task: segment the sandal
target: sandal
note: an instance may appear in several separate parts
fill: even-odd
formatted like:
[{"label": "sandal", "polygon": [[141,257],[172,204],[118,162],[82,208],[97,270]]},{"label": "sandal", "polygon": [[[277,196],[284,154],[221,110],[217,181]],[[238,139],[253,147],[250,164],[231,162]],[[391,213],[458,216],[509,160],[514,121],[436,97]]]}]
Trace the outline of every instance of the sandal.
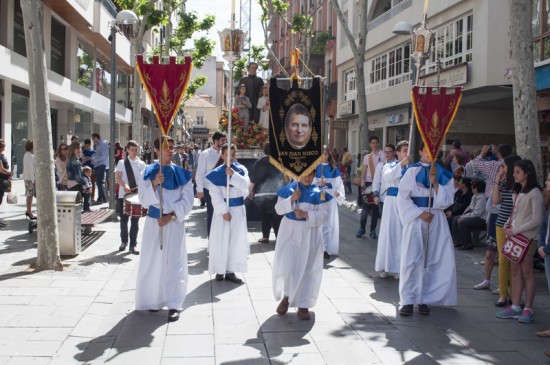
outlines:
[{"label": "sandal", "polygon": [[267,243],[269,242],[269,238],[267,238],[263,237],[265,238],[261,238],[257,241],[260,243]]}]

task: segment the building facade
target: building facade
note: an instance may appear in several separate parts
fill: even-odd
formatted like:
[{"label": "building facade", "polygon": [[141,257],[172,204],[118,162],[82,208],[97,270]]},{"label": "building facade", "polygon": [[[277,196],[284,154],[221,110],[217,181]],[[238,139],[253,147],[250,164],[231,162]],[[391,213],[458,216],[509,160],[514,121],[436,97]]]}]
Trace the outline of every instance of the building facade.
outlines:
[{"label": "building facade", "polygon": [[[466,150],[471,150],[484,144],[501,143],[515,144],[508,30],[509,7],[499,0],[440,0],[429,4],[427,27],[433,31],[431,55],[420,71],[419,85],[437,85],[437,65],[440,64],[439,86],[463,86],[463,97],[461,105],[447,136],[447,147],[455,139],[461,140]],[[392,34],[393,28],[398,22],[407,21],[415,27],[422,21],[424,0],[369,0],[367,20],[366,60],[365,68],[369,135],[377,135],[382,143],[395,143],[409,137],[409,126],[412,113],[410,96],[414,63],[410,58],[411,37]],[[342,32],[337,30],[337,66],[340,79],[337,118],[347,127],[347,140],[352,153],[360,152],[360,135],[365,123],[359,120],[354,108],[357,91],[357,84],[351,50]],[[358,31],[357,1],[341,0],[339,2],[352,30]]]}]

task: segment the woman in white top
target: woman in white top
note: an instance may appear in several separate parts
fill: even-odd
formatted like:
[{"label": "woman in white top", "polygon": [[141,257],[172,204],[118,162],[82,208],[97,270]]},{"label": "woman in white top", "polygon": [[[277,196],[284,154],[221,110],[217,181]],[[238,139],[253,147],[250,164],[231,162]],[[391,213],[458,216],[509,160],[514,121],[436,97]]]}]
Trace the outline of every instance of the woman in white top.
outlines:
[{"label": "woman in white top", "polygon": [[68,145],[62,142],[58,147],[55,156],[55,167],[59,178],[58,185],[58,190],[67,190],[67,178],[66,165],[67,161]]},{"label": "woman in white top", "polygon": [[258,100],[257,107],[260,111],[259,126],[265,129],[269,128],[269,111],[270,107],[269,98],[269,87],[265,84],[262,89],[262,96]]},{"label": "woman in white top", "polygon": [[26,151],[23,158],[23,178],[25,185],[26,206],[26,210],[25,214],[28,218],[32,220],[36,219],[32,212],[32,203],[33,199],[36,195],[35,182],[35,159],[33,153],[33,140],[27,140],[25,147]]}]

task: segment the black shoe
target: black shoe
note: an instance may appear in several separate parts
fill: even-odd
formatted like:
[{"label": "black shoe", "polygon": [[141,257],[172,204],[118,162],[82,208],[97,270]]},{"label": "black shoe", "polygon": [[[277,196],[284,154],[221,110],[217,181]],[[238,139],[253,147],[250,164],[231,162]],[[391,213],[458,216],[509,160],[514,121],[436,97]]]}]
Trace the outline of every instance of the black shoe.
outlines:
[{"label": "black shoe", "polygon": [[127,243],[121,243],[121,245],[119,247],[119,251],[124,251],[126,249],[127,245]]},{"label": "black shoe", "polygon": [[7,226],[8,225],[4,222],[0,222],[0,228],[3,228]]},{"label": "black shoe", "polygon": [[330,254],[326,251],[324,251],[324,258],[326,259],[330,259]]},{"label": "black shoe", "polygon": [[428,305],[424,304],[420,304],[418,307],[418,310],[420,314],[425,315],[429,315],[430,313],[430,309]]},{"label": "black shoe", "polygon": [[150,309],[147,311],[152,312],[154,313],[160,311],[157,309]]},{"label": "black shoe", "polygon": [[242,280],[237,277],[236,276],[234,273],[227,273],[225,276],[225,280],[237,284],[242,284],[243,282]]},{"label": "black shoe", "polygon": [[474,248],[474,246],[472,245],[464,245],[460,247],[459,246],[458,250],[473,250]]},{"label": "black shoe", "polygon": [[135,255],[139,255],[140,253],[139,251],[134,248],[136,247],[131,246],[129,250],[129,252]]},{"label": "black shoe", "polygon": [[36,216],[32,215],[32,213],[25,212],[26,217],[30,219],[31,220],[36,220],[37,218]]},{"label": "black shoe", "polygon": [[179,315],[180,317],[179,311],[175,309],[169,309],[168,316],[168,322],[173,322],[179,320]]},{"label": "black shoe", "polygon": [[509,303],[511,304],[509,300],[506,300],[502,301],[498,300],[495,302],[495,306],[498,307],[504,307],[508,305]]},{"label": "black shoe", "polygon": [[407,305],[403,305],[399,310],[399,314],[402,316],[409,316],[413,314],[413,305],[411,304],[405,304]]},{"label": "black shoe", "polygon": [[224,275],[222,274],[216,274],[215,280],[218,281],[223,281],[224,277]]}]

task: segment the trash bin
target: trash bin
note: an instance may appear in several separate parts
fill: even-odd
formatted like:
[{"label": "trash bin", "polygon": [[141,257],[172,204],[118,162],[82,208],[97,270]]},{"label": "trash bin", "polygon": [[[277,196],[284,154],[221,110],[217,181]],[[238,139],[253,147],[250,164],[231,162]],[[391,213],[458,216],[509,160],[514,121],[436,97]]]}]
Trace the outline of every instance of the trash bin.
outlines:
[{"label": "trash bin", "polygon": [[59,239],[59,243],[60,255],[73,256],[78,255],[81,250],[81,209],[82,197],[80,192],[70,191],[60,191],[56,193],[57,212]]}]

